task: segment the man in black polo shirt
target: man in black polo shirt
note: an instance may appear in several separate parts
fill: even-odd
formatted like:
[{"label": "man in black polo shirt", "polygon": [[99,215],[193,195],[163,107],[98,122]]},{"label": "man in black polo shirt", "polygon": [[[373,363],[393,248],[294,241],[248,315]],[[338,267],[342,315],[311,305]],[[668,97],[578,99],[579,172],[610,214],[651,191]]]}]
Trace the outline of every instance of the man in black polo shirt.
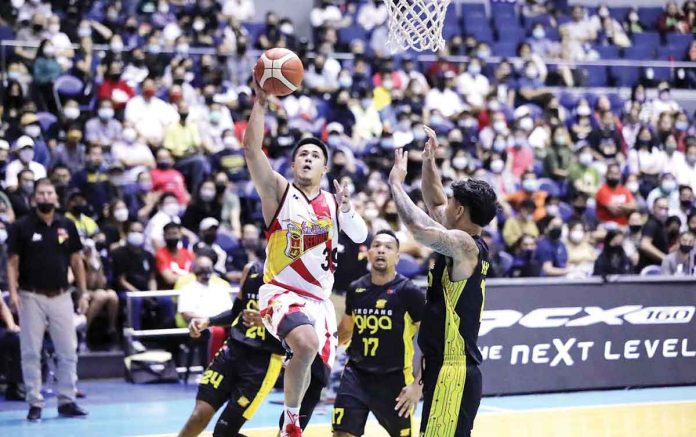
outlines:
[{"label": "man in black polo shirt", "polygon": [[669,252],[669,243],[665,223],[668,217],[668,198],[662,197],[655,200],[652,209],[652,213],[643,227],[640,241],[639,250],[640,256],[638,266],[639,271],[648,266],[653,265],[660,266],[662,262]]},{"label": "man in black polo shirt", "polygon": [[81,257],[82,244],[73,222],[56,213],[57,194],[51,181],[44,178],[36,182],[34,196],[36,210],[17,221],[10,227],[8,243],[9,260],[7,266],[9,291],[12,304],[19,313],[21,328],[20,337],[22,368],[30,408],[27,419],[31,421],[40,421],[44,400],[41,394],[41,368],[40,359],[45,331],[49,331],[58,359],[56,374],[57,382],[58,411],[60,416],[69,417],[84,416],[88,414],[75,404],[77,355],[76,350],[77,341],[73,320],[73,303],[68,288],[68,266],[73,271],[80,294],[79,311],[84,312],[89,305],[84,267]]}]

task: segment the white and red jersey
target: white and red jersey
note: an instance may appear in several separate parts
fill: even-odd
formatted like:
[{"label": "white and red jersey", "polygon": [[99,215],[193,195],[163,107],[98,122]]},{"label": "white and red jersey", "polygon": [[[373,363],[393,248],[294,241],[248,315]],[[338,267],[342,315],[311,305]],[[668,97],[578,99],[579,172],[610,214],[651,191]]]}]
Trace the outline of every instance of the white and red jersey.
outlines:
[{"label": "white and red jersey", "polygon": [[264,271],[265,287],[274,286],[308,297],[320,300],[328,299],[333,289],[339,231],[338,222],[338,206],[334,196],[330,192],[322,191],[313,199],[308,199],[304,193],[292,184],[288,184],[276,214],[266,232],[267,243]]}]

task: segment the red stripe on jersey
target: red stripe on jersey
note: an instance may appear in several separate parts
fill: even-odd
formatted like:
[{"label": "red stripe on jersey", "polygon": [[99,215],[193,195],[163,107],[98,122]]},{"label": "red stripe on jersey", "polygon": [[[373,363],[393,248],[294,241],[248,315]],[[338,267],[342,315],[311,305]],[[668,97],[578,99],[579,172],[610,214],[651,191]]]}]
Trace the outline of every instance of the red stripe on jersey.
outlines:
[{"label": "red stripe on jersey", "polygon": [[326,247],[328,251],[328,260],[329,268],[332,273],[336,270],[336,266],[334,263],[332,249],[332,240],[327,240],[326,245]]},{"label": "red stripe on jersey", "polygon": [[267,240],[269,240],[272,234],[278,231],[282,230],[282,228],[280,222],[275,218],[265,232],[266,241]]},{"label": "red stripe on jersey", "polygon": [[269,282],[269,284],[275,285],[291,292],[293,292],[301,296],[307,297],[316,300],[321,301],[325,300],[323,297],[317,296],[312,293],[302,290],[296,287],[291,286],[280,282],[274,279]]},{"label": "red stripe on jersey", "polygon": [[331,218],[331,211],[327,202],[326,197],[322,191],[320,195],[310,202],[310,205],[313,209],[318,219],[325,218]]},{"label": "red stripe on jersey", "polygon": [[321,283],[318,282],[315,277],[311,274],[302,260],[302,258],[298,258],[289,265],[295,271],[307,282],[311,284],[321,288]]},{"label": "red stripe on jersey", "polygon": [[331,352],[330,338],[331,334],[329,331],[328,324],[326,320],[325,321],[325,334],[326,338],[321,353],[321,357],[324,363],[328,366],[329,364],[329,360]]}]

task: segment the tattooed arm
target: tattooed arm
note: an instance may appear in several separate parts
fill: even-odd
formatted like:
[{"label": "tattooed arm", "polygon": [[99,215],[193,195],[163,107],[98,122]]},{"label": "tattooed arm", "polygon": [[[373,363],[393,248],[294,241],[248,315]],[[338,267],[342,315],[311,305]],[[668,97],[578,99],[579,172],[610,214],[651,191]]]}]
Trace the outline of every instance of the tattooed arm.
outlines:
[{"label": "tattooed arm", "polygon": [[422,154],[422,173],[421,188],[423,199],[430,215],[440,224],[444,224],[444,212],[447,202],[447,198],[441,180],[440,173],[435,160],[435,152],[439,145],[435,132],[427,126],[423,126],[428,138]]},{"label": "tattooed arm", "polygon": [[430,248],[439,253],[457,260],[474,260],[478,255],[478,247],[472,237],[464,231],[453,229],[447,229],[433,219],[421,209],[414,204],[403,188],[403,182],[406,175],[407,158],[408,152],[404,153],[402,149],[396,149],[395,154],[395,162],[389,177],[392,193],[400,218],[418,242]]}]

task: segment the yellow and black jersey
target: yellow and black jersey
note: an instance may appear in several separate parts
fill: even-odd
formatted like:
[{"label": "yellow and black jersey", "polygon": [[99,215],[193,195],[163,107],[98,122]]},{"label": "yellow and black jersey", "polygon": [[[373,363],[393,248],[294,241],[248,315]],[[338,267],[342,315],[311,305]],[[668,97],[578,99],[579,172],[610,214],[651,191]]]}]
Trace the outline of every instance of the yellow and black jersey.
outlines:
[{"label": "yellow and black jersey", "polygon": [[471,277],[460,281],[452,281],[450,273],[452,259],[438,254],[435,264],[428,275],[427,301],[423,315],[418,342],[426,361],[439,362],[465,359],[470,364],[480,364],[482,359],[477,344],[477,340],[485,298],[485,280],[489,266],[487,245],[479,236],[473,236],[479,249],[478,262]]},{"label": "yellow and black jersey", "polygon": [[[230,334],[231,339],[251,347],[256,348],[277,354],[285,354],[284,349],[278,340],[272,335],[267,332],[264,326],[256,326],[248,327],[244,325],[241,310],[232,323]],[[259,289],[263,283],[263,264],[259,263],[255,263],[249,270],[248,274],[239,292],[239,297],[242,309],[253,309],[258,310],[258,295]]]},{"label": "yellow and black jersey", "polygon": [[390,282],[384,285],[373,285],[369,274],[351,283],[346,295],[346,314],[352,317],[354,324],[352,337],[347,352],[352,365],[363,371],[379,373],[402,371],[412,380],[412,363],[414,351],[413,338],[416,332],[416,323],[421,321],[425,298],[424,292],[406,277],[399,274]]}]

